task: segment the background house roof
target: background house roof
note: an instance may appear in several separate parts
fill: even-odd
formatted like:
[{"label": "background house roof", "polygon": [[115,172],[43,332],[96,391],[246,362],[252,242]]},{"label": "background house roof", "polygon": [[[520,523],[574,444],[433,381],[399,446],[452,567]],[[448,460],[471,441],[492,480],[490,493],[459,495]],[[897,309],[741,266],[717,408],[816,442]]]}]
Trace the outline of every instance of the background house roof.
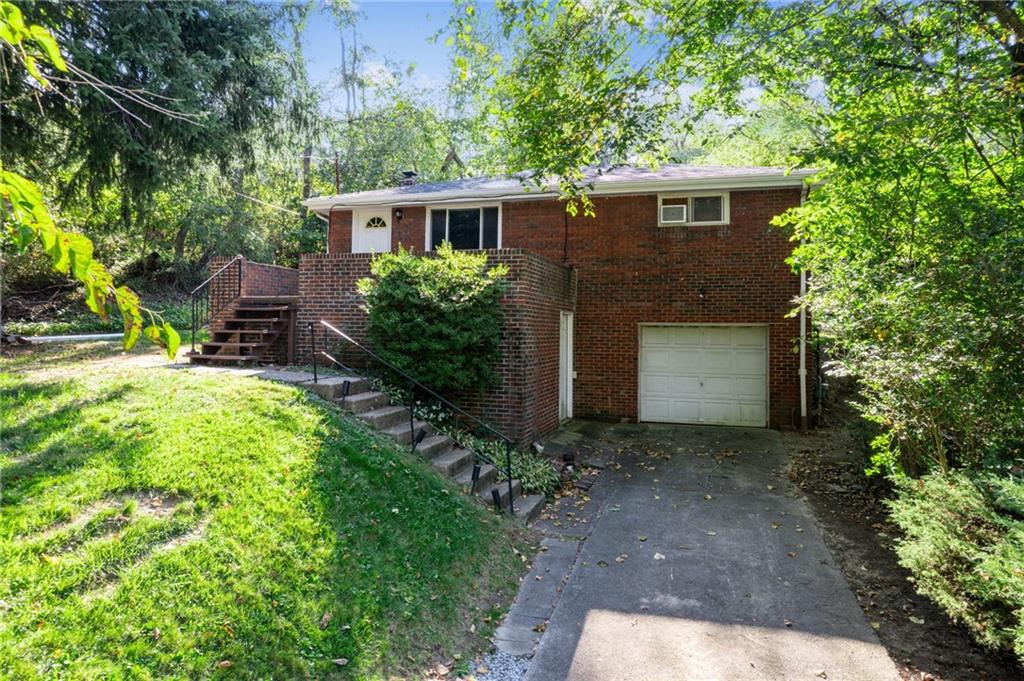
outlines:
[{"label": "background house roof", "polygon": [[[584,183],[589,185],[589,195],[603,195],[660,192],[681,192],[698,190],[798,186],[816,170],[794,170],[766,167],[743,167],[667,164],[654,169],[631,166],[586,170]],[[307,199],[302,204],[319,213],[327,213],[333,208],[342,209],[383,205],[414,205],[544,198],[557,195],[557,180],[548,180],[539,184],[531,180],[527,172],[512,177],[498,178],[471,178],[441,182],[408,185]]]}]

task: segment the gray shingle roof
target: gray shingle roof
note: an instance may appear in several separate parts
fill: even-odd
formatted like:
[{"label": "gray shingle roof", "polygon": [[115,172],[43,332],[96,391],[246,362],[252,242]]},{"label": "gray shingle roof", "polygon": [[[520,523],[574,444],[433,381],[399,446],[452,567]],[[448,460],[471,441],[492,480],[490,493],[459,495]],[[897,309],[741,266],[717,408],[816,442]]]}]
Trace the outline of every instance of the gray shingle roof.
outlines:
[{"label": "gray shingle roof", "polygon": [[[631,166],[587,170],[584,179],[595,195],[645,188],[666,191],[715,186],[723,190],[733,186],[777,186],[781,184],[798,185],[814,171],[796,170],[791,172],[781,168],[667,164],[654,169]],[[308,199],[304,204],[317,211],[344,206],[369,206],[379,204],[420,204],[434,201],[481,200],[503,198],[532,194],[543,196],[557,190],[557,183],[547,182],[543,188],[527,180],[528,175],[524,173],[514,177],[494,178],[474,178],[401,186]]]}]

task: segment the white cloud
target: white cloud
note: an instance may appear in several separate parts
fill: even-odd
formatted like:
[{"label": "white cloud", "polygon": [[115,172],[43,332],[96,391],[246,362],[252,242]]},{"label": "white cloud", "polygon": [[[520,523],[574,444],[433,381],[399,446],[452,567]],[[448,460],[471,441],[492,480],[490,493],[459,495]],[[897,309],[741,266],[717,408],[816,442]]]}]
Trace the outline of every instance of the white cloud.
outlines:
[{"label": "white cloud", "polygon": [[392,71],[385,62],[377,61],[370,61],[364,64],[361,74],[364,80],[371,86],[380,86],[385,87],[395,84],[396,79]]}]

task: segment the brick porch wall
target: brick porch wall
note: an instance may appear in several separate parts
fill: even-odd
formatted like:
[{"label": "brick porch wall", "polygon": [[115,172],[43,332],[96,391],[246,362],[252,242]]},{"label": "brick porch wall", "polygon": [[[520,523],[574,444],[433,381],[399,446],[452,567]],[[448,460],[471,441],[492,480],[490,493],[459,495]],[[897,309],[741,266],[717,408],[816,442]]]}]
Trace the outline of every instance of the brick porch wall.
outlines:
[{"label": "brick porch wall", "polygon": [[[521,249],[488,250],[489,266],[501,263],[509,266],[508,289],[502,303],[505,316],[502,338],[502,357],[498,369],[501,379],[500,384],[486,394],[471,391],[449,396],[454,402],[522,444],[558,427],[558,339],[560,310],[574,310],[575,275],[571,270]],[[300,262],[299,293],[300,298],[298,346],[299,361],[308,361],[311,355],[310,322],[317,331],[317,350],[325,348],[350,366],[361,366],[362,357],[343,342],[325,335],[317,326],[320,319],[327,320],[362,344],[366,339],[366,314],[362,307],[362,299],[355,289],[356,282],[369,274],[370,254],[332,253],[303,255]]]}]

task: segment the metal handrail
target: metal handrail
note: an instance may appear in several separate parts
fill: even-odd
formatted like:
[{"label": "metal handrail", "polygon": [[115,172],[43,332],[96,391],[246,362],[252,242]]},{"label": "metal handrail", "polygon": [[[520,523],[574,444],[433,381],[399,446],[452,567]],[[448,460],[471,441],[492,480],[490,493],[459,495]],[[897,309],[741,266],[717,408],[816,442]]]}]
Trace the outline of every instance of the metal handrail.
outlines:
[{"label": "metal handrail", "polygon": [[239,254],[219,269],[212,275],[192,290],[191,293],[193,295],[208,284],[229,267],[239,260],[245,257]]},{"label": "metal handrail", "polygon": [[[241,296],[243,273],[241,263],[245,258],[239,254],[233,258],[191,291],[191,321],[192,325],[191,342],[191,352],[195,354],[196,337],[198,330],[204,323],[208,322],[211,314],[209,295],[209,285],[213,282],[225,271],[237,263],[238,267],[237,283],[234,300]],[[200,319],[201,315],[205,319]]]},{"label": "metal handrail", "polygon": [[[505,446],[505,467],[504,471],[507,481],[509,496],[509,513],[514,516],[514,498],[512,480],[511,451],[513,443],[512,439],[444,397],[390,362],[381,357],[325,320],[320,320],[320,324],[370,357],[379,362],[406,380],[410,387],[410,437],[413,453],[418,443],[414,431],[414,420],[415,394],[417,389],[431,396],[452,410],[467,418],[502,441]],[[310,321],[309,326],[313,359],[314,382],[318,382],[317,355],[321,355],[347,371],[352,370],[334,357],[322,350],[317,354],[315,339],[315,325]],[[472,485],[475,491],[479,465],[476,461],[481,460],[500,469],[500,466],[488,457],[470,448],[474,456],[474,466]],[[496,503],[499,497],[495,496]]]}]

